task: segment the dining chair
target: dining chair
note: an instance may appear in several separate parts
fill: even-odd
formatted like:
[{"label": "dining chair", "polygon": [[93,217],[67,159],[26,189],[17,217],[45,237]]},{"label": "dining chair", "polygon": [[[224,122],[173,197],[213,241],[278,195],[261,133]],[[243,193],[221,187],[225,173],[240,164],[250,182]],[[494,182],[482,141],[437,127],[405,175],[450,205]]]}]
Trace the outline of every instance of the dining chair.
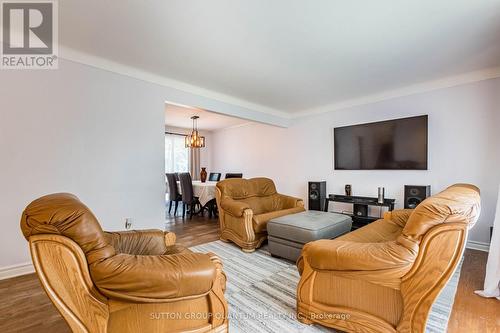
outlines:
[{"label": "dining chair", "polygon": [[212,181],[218,181],[216,182],[220,181],[221,175],[221,173],[210,173],[209,175],[209,179],[207,180]]},{"label": "dining chair", "polygon": [[243,178],[243,174],[241,173],[226,173],[225,175],[225,179],[234,178]]},{"label": "dining chair", "polygon": [[209,219],[211,219],[213,217],[217,218],[218,216],[218,209],[215,197],[214,199],[210,200],[205,206],[205,207],[208,211],[209,215]]},{"label": "dining chair", "polygon": [[169,188],[169,208],[168,213],[170,214],[172,206],[172,203],[175,202],[174,216],[175,214],[176,216],[179,201],[182,201],[182,196],[179,192],[178,190],[177,181],[174,173],[166,173],[166,176]]},{"label": "dining chair", "polygon": [[197,197],[194,196],[194,192],[192,182],[192,178],[190,173],[179,173],[179,178],[181,189],[182,194],[183,210],[182,216],[184,219],[186,212],[186,206],[189,210],[188,212],[190,215],[190,219],[192,219],[196,206],[199,205],[201,211],[201,205]]}]

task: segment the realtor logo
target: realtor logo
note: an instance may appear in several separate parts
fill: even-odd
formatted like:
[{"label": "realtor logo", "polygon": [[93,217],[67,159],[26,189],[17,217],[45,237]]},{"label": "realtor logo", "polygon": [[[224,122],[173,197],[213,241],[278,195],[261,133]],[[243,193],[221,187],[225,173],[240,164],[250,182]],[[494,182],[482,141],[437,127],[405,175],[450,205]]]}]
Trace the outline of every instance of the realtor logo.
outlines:
[{"label": "realtor logo", "polygon": [[57,1],[2,1],[1,6],[2,29],[1,66],[2,69],[57,69],[58,64]]}]

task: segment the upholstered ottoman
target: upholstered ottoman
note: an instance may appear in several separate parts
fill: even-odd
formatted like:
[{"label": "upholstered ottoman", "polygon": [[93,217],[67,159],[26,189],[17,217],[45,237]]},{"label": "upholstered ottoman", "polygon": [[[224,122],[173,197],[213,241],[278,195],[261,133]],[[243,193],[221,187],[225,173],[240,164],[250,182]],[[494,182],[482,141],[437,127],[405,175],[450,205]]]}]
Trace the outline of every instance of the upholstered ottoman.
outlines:
[{"label": "upholstered ottoman", "polygon": [[341,214],[317,211],[306,211],[304,212],[288,215],[270,220],[267,225],[268,239],[268,246],[269,250],[272,255],[295,261],[299,258],[303,245],[309,242],[320,239],[332,239],[351,231],[352,219],[348,216]]}]

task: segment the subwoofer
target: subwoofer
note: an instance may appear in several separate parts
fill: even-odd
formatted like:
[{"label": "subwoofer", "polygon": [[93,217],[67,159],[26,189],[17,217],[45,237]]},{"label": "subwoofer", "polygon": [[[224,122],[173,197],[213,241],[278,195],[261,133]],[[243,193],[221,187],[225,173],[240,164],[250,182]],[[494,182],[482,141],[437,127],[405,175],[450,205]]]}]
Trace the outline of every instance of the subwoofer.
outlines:
[{"label": "subwoofer", "polygon": [[409,209],[413,209],[417,207],[421,202],[431,195],[431,186],[429,185],[422,186],[416,185],[405,185],[404,196],[404,208]]},{"label": "subwoofer", "polygon": [[368,205],[360,204],[354,204],[353,207],[353,215],[359,217],[367,217],[368,215]]},{"label": "subwoofer", "polygon": [[322,181],[318,182],[308,182],[308,206],[309,210],[314,210],[323,211],[325,207],[326,193],[326,181]]}]

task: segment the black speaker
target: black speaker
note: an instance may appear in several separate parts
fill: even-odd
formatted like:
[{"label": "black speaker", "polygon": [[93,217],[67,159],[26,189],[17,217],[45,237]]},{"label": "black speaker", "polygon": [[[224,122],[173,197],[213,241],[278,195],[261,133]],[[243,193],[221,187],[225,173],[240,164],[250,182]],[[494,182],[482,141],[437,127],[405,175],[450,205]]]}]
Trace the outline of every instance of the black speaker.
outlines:
[{"label": "black speaker", "polygon": [[314,210],[323,211],[325,206],[326,196],[326,181],[322,181],[318,182],[308,182],[308,206],[309,210]]},{"label": "black speaker", "polygon": [[405,185],[404,196],[404,208],[411,209],[415,208],[425,199],[431,195],[431,186],[429,185],[424,186],[414,185]]}]

